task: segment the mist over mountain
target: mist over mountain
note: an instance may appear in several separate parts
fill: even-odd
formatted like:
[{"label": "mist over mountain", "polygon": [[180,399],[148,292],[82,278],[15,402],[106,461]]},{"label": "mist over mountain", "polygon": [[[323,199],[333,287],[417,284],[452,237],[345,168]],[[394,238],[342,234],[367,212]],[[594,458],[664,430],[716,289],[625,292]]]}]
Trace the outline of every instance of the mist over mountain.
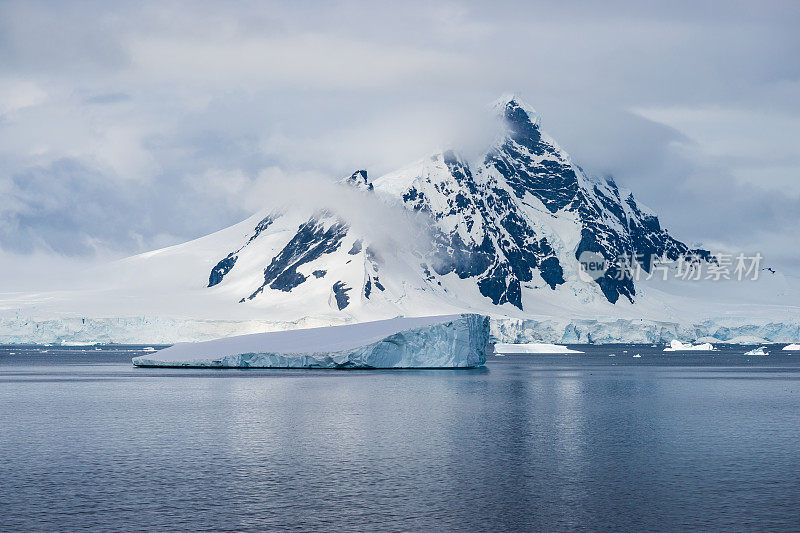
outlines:
[{"label": "mist over mountain", "polygon": [[265,181],[257,212],[244,221],[200,238],[78,272],[68,291],[20,292],[5,295],[0,330],[34,342],[73,342],[87,336],[123,343],[153,338],[171,342],[269,330],[348,323],[403,316],[426,316],[469,312],[492,316],[493,336],[507,341],[660,342],[674,338],[791,339],[800,334],[798,281],[764,263],[752,264],[746,279],[734,275],[731,256],[688,246],[662,226],[657,215],[611,177],[590,175],[543,129],[538,113],[517,96],[507,95],[492,103],[489,129],[477,136],[488,140],[482,150],[437,149],[423,158],[373,178],[363,167],[337,180],[307,176],[289,180],[278,177]]},{"label": "mist over mountain", "polygon": [[[795,139],[800,128],[796,94],[797,60],[785,51],[797,49],[798,7],[791,4],[695,3],[689,8],[614,1],[602,4],[545,2],[500,4],[411,2],[404,10],[363,2],[326,4],[311,10],[298,3],[188,6],[180,2],[11,2],[0,4],[0,55],[4,58],[0,82],[0,251],[6,285],[48,283],[47,262],[65,270],[71,262],[96,263],[187,241],[237,222],[259,208],[272,177],[312,176],[329,179],[365,167],[374,178],[391,171],[460,133],[485,132],[471,112],[509,88],[521,91],[543,112],[548,130],[590,174],[613,175],[659,214],[660,222],[688,243],[737,251],[760,251],[781,269],[799,273],[798,254],[788,245],[800,211]],[[483,139],[450,143],[468,160],[488,145]]]},{"label": "mist over mountain", "polygon": [[[508,94],[492,105],[496,121],[493,143],[471,161],[457,150],[441,150],[411,165],[371,180],[366,170],[358,170],[335,186],[281,188],[276,184],[275,199],[290,193],[291,199],[262,218],[244,241],[230,244],[230,251],[209,271],[208,289],[217,290],[244,285],[244,291],[234,296],[242,305],[252,301],[264,303],[289,292],[314,307],[333,303],[340,312],[352,305],[397,305],[410,286],[417,291],[458,301],[460,289],[453,283],[466,281],[484,308],[509,305],[525,312],[528,293],[547,293],[568,284],[595,291],[612,304],[623,298],[633,304],[637,291],[632,276],[618,260],[623,257],[637,258],[639,267],[650,273],[653,257],[671,261],[690,254],[711,260],[708,250],[692,250],[662,229],[657,216],[609,178],[597,178],[586,173],[542,130],[539,115],[518,97]],[[587,252],[598,254],[610,264],[606,272],[589,289],[579,280],[581,255]],[[285,224],[304,210],[312,213],[292,231]],[[270,238],[282,243],[266,252],[258,244]],[[263,281],[246,284],[243,280],[258,277],[263,270]]]}]

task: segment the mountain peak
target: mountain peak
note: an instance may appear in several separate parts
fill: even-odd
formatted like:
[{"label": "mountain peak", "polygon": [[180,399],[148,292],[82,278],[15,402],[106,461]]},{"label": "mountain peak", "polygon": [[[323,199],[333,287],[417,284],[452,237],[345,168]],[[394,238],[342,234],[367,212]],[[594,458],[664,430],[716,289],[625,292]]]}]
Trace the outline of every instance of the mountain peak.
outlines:
[{"label": "mountain peak", "polygon": [[534,108],[522,99],[519,95],[512,93],[506,93],[492,103],[491,108],[496,114],[507,122],[515,124],[527,123],[531,126],[539,128],[541,122],[541,118]]},{"label": "mountain peak", "polygon": [[361,190],[365,190],[369,191],[373,190],[373,184],[369,181],[368,176],[366,170],[357,170],[350,176],[341,180],[342,182]]}]

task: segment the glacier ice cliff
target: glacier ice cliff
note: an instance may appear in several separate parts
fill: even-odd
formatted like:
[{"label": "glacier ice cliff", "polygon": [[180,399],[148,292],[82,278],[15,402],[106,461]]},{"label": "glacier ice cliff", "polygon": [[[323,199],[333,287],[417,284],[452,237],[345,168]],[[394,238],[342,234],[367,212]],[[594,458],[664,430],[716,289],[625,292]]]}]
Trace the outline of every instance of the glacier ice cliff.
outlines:
[{"label": "glacier ice cliff", "polygon": [[[673,339],[683,339],[688,342],[739,343],[751,344],[768,343],[791,343],[800,340],[800,320],[792,317],[782,320],[721,317],[683,323],[642,319],[602,318],[594,319],[564,318],[540,316],[528,318],[491,317],[491,336],[494,342],[514,343],[595,344],[624,343],[668,343]],[[40,319],[19,314],[6,317],[0,316],[0,344],[168,344],[203,341],[267,331],[278,331],[343,325],[346,321],[318,318],[293,321],[251,320],[207,320],[153,316],[118,318],[67,318]]]},{"label": "glacier ice cliff", "polygon": [[489,317],[473,314],[444,316],[413,318],[401,318],[347,325],[252,334],[195,343],[180,343],[154,353],[133,358],[133,365],[144,367],[276,368],[329,368],[333,369],[380,368],[468,368],[482,366],[486,359],[486,348],[489,337]]},{"label": "glacier ice cliff", "polygon": [[546,317],[523,319],[499,317],[493,318],[491,336],[497,342],[514,343],[600,344],[623,343],[669,343],[672,339],[681,338],[694,342],[701,339],[705,342],[735,343],[757,339],[761,342],[779,343],[800,340],[800,322],[790,319],[786,321],[775,321],[764,319],[721,317],[694,322],[682,323],[641,319],[577,319]]}]

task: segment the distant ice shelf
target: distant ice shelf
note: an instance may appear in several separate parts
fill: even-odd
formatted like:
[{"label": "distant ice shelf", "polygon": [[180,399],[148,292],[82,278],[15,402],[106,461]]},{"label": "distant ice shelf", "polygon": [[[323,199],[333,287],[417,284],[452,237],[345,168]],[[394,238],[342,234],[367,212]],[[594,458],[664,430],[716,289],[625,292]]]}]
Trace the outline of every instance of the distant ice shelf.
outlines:
[{"label": "distant ice shelf", "polygon": [[494,351],[498,354],[508,355],[531,354],[583,354],[584,352],[570,349],[562,345],[543,343],[526,343],[522,344],[508,343],[499,343],[495,345]]},{"label": "distant ice shelf", "polygon": [[[277,321],[265,319],[202,319],[156,315],[126,316],[99,318],[58,317],[40,318],[14,312],[4,314],[0,311],[0,344],[81,345],[112,344],[168,345],[183,342],[197,342],[269,331],[282,331],[306,328],[336,326],[353,321],[356,317],[311,316],[296,320]],[[512,343],[593,344],[597,345],[618,343],[637,344],[667,344],[674,338],[696,343],[741,344],[796,343],[800,336],[800,319],[792,319],[781,322],[763,319],[717,318],[704,321],[683,323],[607,317],[592,319],[546,316],[538,316],[524,319],[501,316],[491,316],[491,336],[494,342]],[[447,310],[439,314],[448,315],[459,311]]]},{"label": "distant ice shelf", "polygon": [[474,314],[461,314],[435,317],[401,318],[347,325],[252,334],[194,343],[180,343],[154,353],[133,358],[133,364],[140,367],[276,368],[322,368],[341,369],[372,368],[466,368],[482,366],[486,359],[486,347],[489,337],[489,318]]}]

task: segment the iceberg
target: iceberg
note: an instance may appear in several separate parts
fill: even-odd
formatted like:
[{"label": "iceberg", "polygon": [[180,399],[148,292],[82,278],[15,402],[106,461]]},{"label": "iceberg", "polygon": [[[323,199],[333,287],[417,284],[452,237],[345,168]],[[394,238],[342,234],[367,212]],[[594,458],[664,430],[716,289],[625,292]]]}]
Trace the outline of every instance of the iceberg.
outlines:
[{"label": "iceberg", "polygon": [[494,350],[496,354],[508,355],[511,354],[517,355],[522,354],[583,354],[584,352],[570,349],[562,345],[543,343],[526,343],[522,344],[506,343],[497,343]]},{"label": "iceberg", "polygon": [[743,355],[750,356],[761,356],[768,355],[768,354],[765,347],[759,347],[744,353],[746,354]]},{"label": "iceberg", "polygon": [[462,314],[430,317],[400,318],[356,324],[243,335],[209,341],[180,343],[153,353],[132,358],[133,365],[140,367],[278,368],[328,368],[332,369],[381,368],[469,368],[482,366],[486,359],[486,348],[489,337],[489,318],[478,314]]},{"label": "iceberg", "polygon": [[710,343],[705,343],[694,345],[690,343],[683,343],[680,341],[674,339],[670,342],[670,346],[666,347],[663,351],[713,351],[715,350],[714,346]]},{"label": "iceberg", "polygon": [[786,346],[782,348],[782,350],[787,351],[800,351],[800,343],[794,343]]}]

